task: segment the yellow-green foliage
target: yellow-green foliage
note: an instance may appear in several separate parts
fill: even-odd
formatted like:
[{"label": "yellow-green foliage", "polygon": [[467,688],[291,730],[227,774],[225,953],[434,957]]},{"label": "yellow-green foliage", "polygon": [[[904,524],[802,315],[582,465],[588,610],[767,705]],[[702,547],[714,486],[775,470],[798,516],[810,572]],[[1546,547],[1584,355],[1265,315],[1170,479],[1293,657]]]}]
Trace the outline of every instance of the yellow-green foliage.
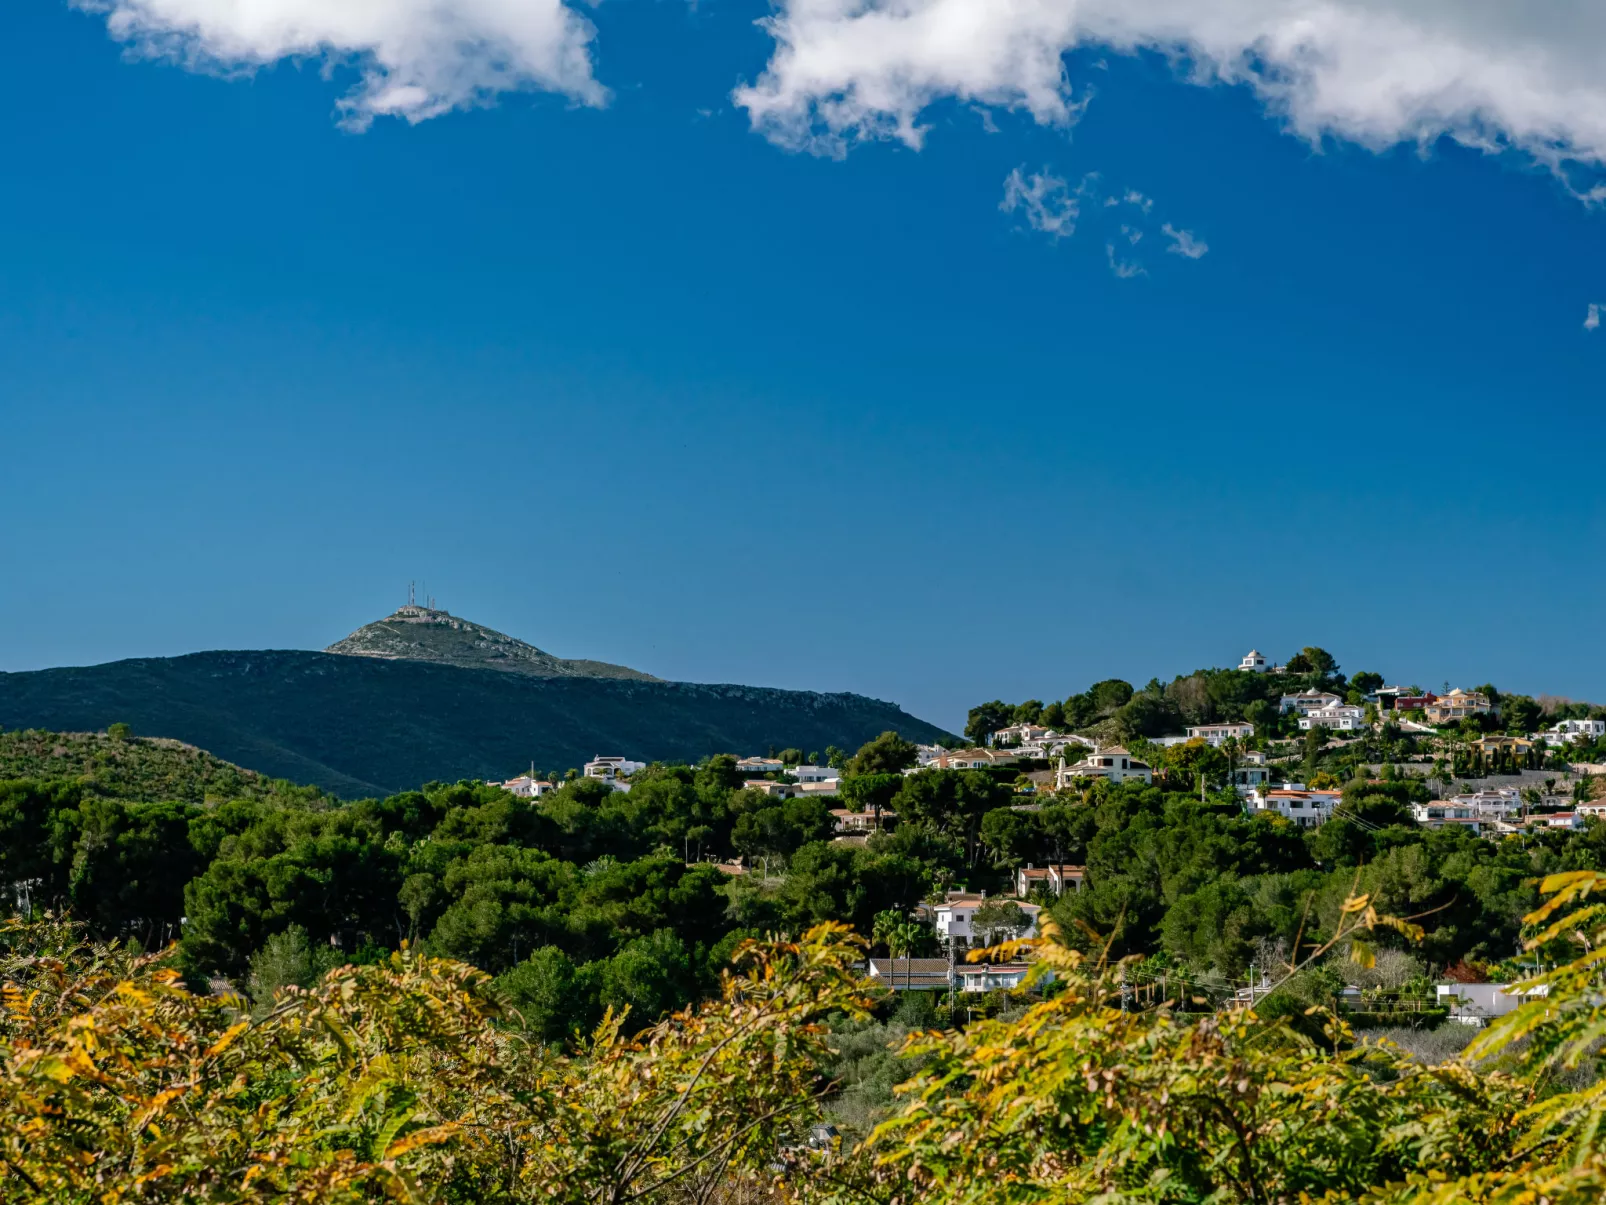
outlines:
[{"label": "yellow-green foliage", "polygon": [[[24,1202],[574,1202],[706,1205],[761,1199],[833,1205],[1066,1205],[1366,1202],[1372,1205],[1581,1205],[1606,1199],[1606,1082],[1582,1073],[1606,1035],[1602,945],[1606,875],[1577,871],[1544,881],[1551,901],[1529,917],[1535,949],[1569,941],[1582,955],[1530,984],[1548,991],[1489,1029],[1458,1059],[1428,1066],[1384,1042],[1360,1040],[1333,1017],[1320,1039],[1244,1006],[1203,1016],[1180,1007],[1123,1009],[1118,971],[1052,940],[1035,941],[1039,974],[1053,971],[1058,989],[1023,1015],[909,1040],[919,1068],[900,1110],[853,1150],[811,1150],[805,1140],[821,1099],[825,1017],[865,1015],[852,964],[863,948],[840,926],[819,927],[801,941],[747,946],[719,999],[630,1038],[612,1014],[583,1049],[564,1054],[526,1043],[472,967],[404,952],[381,966],[333,970],[313,990],[286,989],[269,1015],[252,1021],[236,997],[194,995],[161,960],[83,944],[64,923],[11,927],[0,972],[6,983],[0,1034],[0,1200]],[[1409,938],[1415,927],[1377,914],[1361,895],[1346,902],[1342,937],[1357,960],[1371,957],[1364,937],[1387,927]]]},{"label": "yellow-green foliage", "polygon": [[[1480,1201],[1527,1205],[1599,1202],[1606,1193],[1606,1148],[1599,1124],[1606,1107],[1606,1080],[1575,1091],[1557,1091],[1552,1074],[1588,1060],[1606,1032],[1599,929],[1590,930],[1606,913],[1591,907],[1573,915],[1588,926],[1556,922],[1533,939],[1537,946],[1572,932],[1587,950],[1575,963],[1540,980],[1550,991],[1491,1028],[1461,1059],[1426,1067],[1386,1043],[1359,1042],[1341,1022],[1329,1018],[1326,1041],[1314,1041],[1244,1006],[1202,1019],[1170,1008],[1124,1012],[1116,974],[1050,942],[1039,944],[1039,966],[1057,972],[1067,988],[1017,1020],[985,1022],[958,1034],[913,1038],[908,1053],[926,1061],[906,1090],[909,1104],[833,1167],[830,1180],[804,1185],[822,1203],[875,1201],[933,1205],[1011,1205],[1028,1202],[1367,1202],[1427,1205]],[[1540,925],[1565,903],[1606,887],[1606,875],[1584,872],[1547,879],[1542,888],[1560,895],[1528,921]],[[1354,935],[1386,926],[1409,933],[1413,926],[1373,914],[1362,896],[1346,904]],[[1367,960],[1370,947],[1357,940],[1351,957]]]},{"label": "yellow-green foliage", "polygon": [[822,926],[801,942],[748,949],[721,998],[627,1039],[612,1015],[583,1050],[568,1057],[530,1045],[502,1023],[485,975],[465,965],[403,952],[382,966],[334,970],[312,991],[287,990],[269,1016],[252,1022],[238,997],[194,995],[157,958],[136,959],[79,943],[70,927],[56,924],[9,931],[0,1097],[0,1200],[61,1203],[417,1200],[466,1202],[691,1200],[708,1184],[772,1178],[775,1154],[810,1114],[823,1034],[815,1018],[863,1006],[850,966],[858,947],[840,927]]}]

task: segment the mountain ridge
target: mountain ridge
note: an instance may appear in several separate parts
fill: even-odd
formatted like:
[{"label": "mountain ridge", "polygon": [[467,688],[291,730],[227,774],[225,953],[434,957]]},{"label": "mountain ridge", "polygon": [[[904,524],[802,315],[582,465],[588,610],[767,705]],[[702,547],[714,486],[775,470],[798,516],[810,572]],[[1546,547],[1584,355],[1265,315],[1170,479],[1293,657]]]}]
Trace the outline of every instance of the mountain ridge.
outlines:
[{"label": "mountain ridge", "polygon": [[407,659],[283,650],[221,651],[0,674],[0,726],[84,733],[126,721],[137,735],[174,738],[261,774],[319,787],[344,798],[390,793],[431,781],[507,777],[532,762],[549,769],[578,766],[598,754],[619,753],[647,760],[695,760],[721,752],[751,753],[790,746],[818,752],[831,745],[852,749],[889,728],[912,740],[932,742],[950,735],[887,702],[853,694],[619,678],[541,676]]}]

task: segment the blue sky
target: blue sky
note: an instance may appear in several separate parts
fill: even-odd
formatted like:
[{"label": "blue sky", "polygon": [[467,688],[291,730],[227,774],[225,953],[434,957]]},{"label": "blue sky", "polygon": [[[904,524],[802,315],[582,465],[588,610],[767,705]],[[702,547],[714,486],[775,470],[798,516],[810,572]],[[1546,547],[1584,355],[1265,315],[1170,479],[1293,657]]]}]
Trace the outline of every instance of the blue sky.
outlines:
[{"label": "blue sky", "polygon": [[[767,8],[740,0],[614,0],[586,13],[583,66],[497,90],[415,28],[413,59],[363,48],[361,28],[333,66],[219,25],[208,0],[112,0],[112,18],[41,0],[0,7],[0,418],[9,454],[0,481],[0,670],[230,647],[321,647],[394,607],[417,578],[447,607],[563,655],[615,659],[670,678],[863,691],[951,725],[982,698],[1061,697],[1107,675],[1144,680],[1319,642],[1352,671],[1606,699],[1606,652],[1598,636],[1606,513],[1597,481],[1606,331],[1585,328],[1589,304],[1606,302],[1606,214],[1587,200],[1601,145],[1588,104],[1566,129],[1481,94],[1464,115],[1363,113],[1341,75],[1290,99],[1253,78],[1195,84],[1164,45],[1085,31],[1045,44],[1065,73],[1060,114],[1014,58],[875,106],[886,79],[845,50],[847,84],[818,65],[789,77],[778,44],[808,59],[804,22],[839,0],[790,0],[791,32],[756,27]],[[507,0],[458,0],[493,24]],[[1194,70],[1224,34],[1194,31]]]}]

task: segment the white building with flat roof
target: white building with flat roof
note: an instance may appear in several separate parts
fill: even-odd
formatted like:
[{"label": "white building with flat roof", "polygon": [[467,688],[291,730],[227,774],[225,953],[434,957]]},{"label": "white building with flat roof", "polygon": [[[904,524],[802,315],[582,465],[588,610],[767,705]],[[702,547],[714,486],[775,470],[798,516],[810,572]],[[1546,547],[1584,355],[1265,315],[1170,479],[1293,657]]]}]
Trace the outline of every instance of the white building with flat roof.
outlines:
[{"label": "white building with flat roof", "polygon": [[1298,783],[1285,783],[1279,788],[1261,788],[1249,797],[1249,802],[1255,810],[1280,814],[1302,827],[1315,827],[1325,822],[1343,798],[1340,790],[1309,789]]},{"label": "white building with flat roof", "polygon": [[[996,896],[989,898],[986,892],[974,893],[951,891],[946,893],[944,900],[930,907],[938,937],[945,942],[956,938],[967,944],[981,944],[989,941],[1036,937],[1036,921],[1041,909],[1038,905]],[[976,913],[989,904],[998,905],[1014,904],[1020,910],[1027,925],[1023,930],[1006,935],[1001,930],[990,934],[979,931],[975,926]]]},{"label": "white building with flat roof", "polygon": [[1245,740],[1253,738],[1255,725],[1245,722],[1190,726],[1185,729],[1188,739],[1202,739],[1214,747],[1219,747],[1229,739]]},{"label": "white building with flat roof", "polygon": [[1606,720],[1596,719],[1582,719],[1578,720],[1562,720],[1538,736],[1548,745],[1554,747],[1581,739],[1587,741],[1597,740],[1606,735]]}]

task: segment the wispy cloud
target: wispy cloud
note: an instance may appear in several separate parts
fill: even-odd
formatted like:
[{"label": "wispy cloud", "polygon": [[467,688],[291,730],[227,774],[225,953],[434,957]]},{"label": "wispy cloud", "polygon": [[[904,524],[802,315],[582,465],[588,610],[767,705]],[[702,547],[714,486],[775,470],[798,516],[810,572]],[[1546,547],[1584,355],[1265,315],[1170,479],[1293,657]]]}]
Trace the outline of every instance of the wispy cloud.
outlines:
[{"label": "wispy cloud", "polygon": [[1054,175],[1047,170],[1029,175],[1019,166],[1005,180],[1004,195],[999,207],[1005,213],[1019,213],[1030,228],[1057,240],[1074,234],[1080,209],[1078,197],[1064,178]]},{"label": "wispy cloud", "polygon": [[1146,216],[1151,212],[1155,201],[1136,190],[1128,189],[1120,200],[1137,208]]},{"label": "wispy cloud", "polygon": [[1585,330],[1592,331],[1598,328],[1601,324],[1601,312],[1604,306],[1600,303],[1589,303],[1583,326]]},{"label": "wispy cloud", "polygon": [[1121,232],[1128,240],[1129,244],[1136,245],[1144,236],[1144,232],[1140,229],[1135,228],[1129,225],[1123,224],[1121,227]]},{"label": "wispy cloud", "polygon": [[1208,245],[1188,230],[1176,228],[1168,222],[1162,225],[1162,233],[1172,240],[1172,245],[1167,248],[1168,252],[1178,254],[1190,259],[1199,259],[1209,251]]},{"label": "wispy cloud", "polygon": [[1124,261],[1117,256],[1115,244],[1109,241],[1106,245],[1107,258],[1110,269],[1117,278],[1128,279],[1147,275],[1146,269],[1138,261]]}]

